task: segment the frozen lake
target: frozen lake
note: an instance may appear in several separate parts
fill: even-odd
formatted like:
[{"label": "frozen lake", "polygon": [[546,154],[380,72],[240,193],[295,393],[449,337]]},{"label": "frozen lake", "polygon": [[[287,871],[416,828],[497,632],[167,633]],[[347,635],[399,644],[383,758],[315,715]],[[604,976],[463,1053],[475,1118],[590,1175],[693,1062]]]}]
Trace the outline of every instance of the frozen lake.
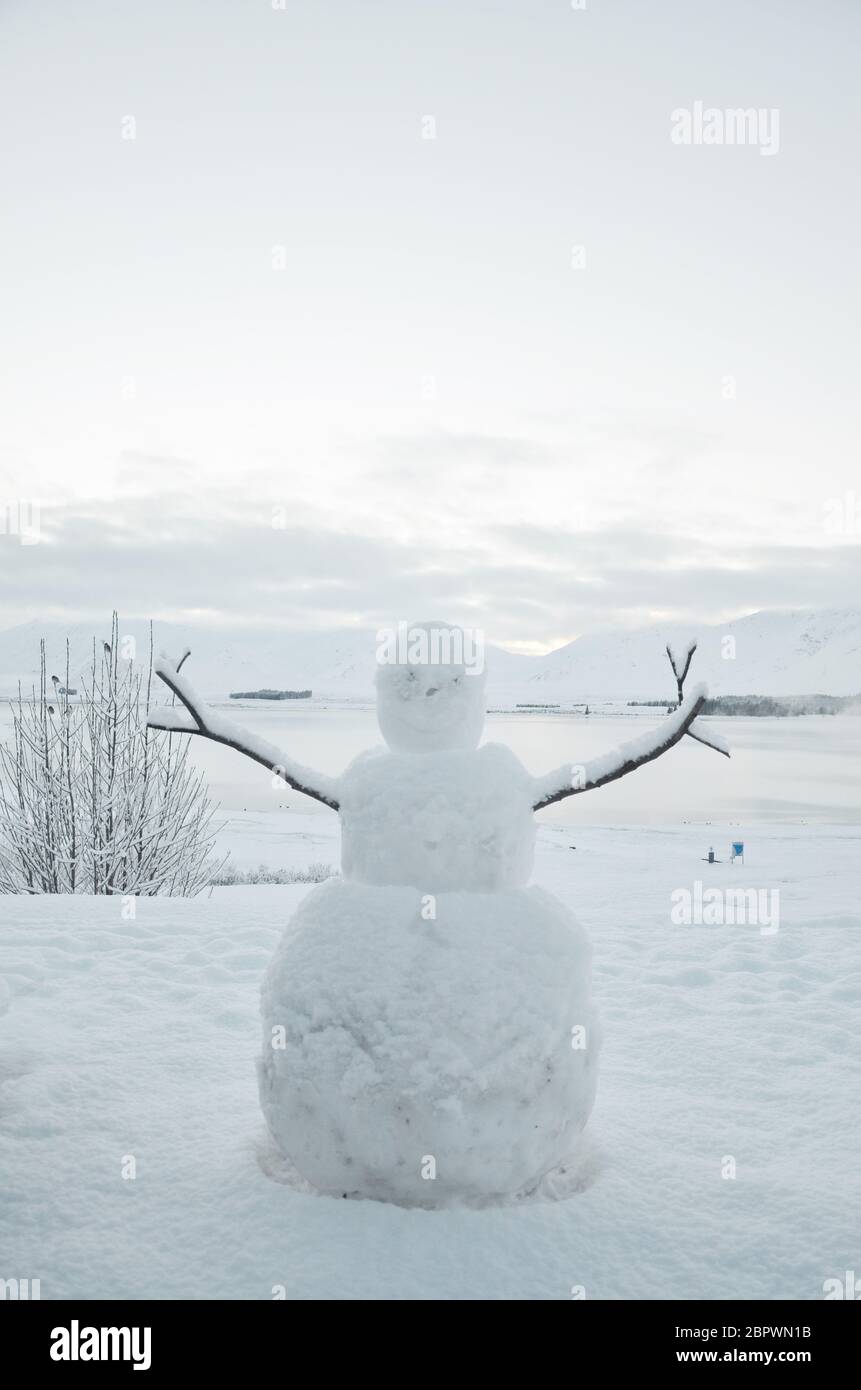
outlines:
[{"label": "frozen lake", "polygon": [[[743,827],[747,823],[861,823],[861,716],[806,716],[789,718],[744,718],[708,720],[729,740],[733,753],[730,761],[688,739],[659,760],[616,783],[557,804],[540,814],[543,821],[611,825],[651,825],[716,822]],[[227,702],[215,707],[284,749],[299,761],[333,774],[340,772],[360,751],[381,742],[373,708],[347,704],[274,704]],[[651,715],[488,715],[484,740],[507,743],[533,773],[545,772],[565,762],[582,762],[636,736],[656,721]],[[201,739],[193,739],[193,761],[205,772],[212,796],[226,810],[260,810],[290,807],[329,815],[327,809],[293,792],[240,754]],[[0,731],[6,732],[11,721],[11,707],[4,701],[0,705]]]},{"label": "frozen lake", "polygon": [[[861,716],[811,716],[779,719],[741,718],[709,721],[728,738],[734,753],[730,761],[688,739],[661,759],[614,784],[554,805],[541,814],[542,821],[603,824],[646,824],[782,822],[861,823]],[[381,742],[373,708],[242,704],[231,703],[223,711],[283,748],[301,762],[338,774],[361,750]],[[651,717],[500,715],[489,715],[484,740],[507,743],[530,770],[538,774],[566,762],[581,762],[630,739],[654,723]],[[231,751],[197,738],[194,742],[194,760],[205,771],[213,796],[227,810],[258,810],[288,805],[329,815],[326,809],[277,785],[263,769]]]}]

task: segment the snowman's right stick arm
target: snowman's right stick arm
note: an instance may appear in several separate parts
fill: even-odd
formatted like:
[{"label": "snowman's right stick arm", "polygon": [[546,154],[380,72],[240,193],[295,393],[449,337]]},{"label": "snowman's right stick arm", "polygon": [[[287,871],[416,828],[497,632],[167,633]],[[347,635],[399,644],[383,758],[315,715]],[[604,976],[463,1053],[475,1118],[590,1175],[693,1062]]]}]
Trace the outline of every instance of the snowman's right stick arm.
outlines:
[{"label": "snowman's right stick arm", "polygon": [[624,776],[660,756],[689,734],[698,741],[729,757],[729,750],[720,738],[710,730],[706,736],[702,730],[691,729],[706,700],[706,688],[701,685],[696,687],[682,705],[655,730],[585,764],[566,764],[543,777],[535,779],[533,810],[538,810],[570,796],[599,787]]},{"label": "snowman's right stick arm", "polygon": [[187,652],[177,663],[162,654],[155,664],[155,672],[180,702],[180,706],[165,706],[150,711],[147,721],[148,727],[158,730],[197,735],[235,749],[267,768],[295,790],[315,799],[337,811],[339,807],[334,779],[299,764],[276,747],[208,707],[179,669],[186,658]]}]

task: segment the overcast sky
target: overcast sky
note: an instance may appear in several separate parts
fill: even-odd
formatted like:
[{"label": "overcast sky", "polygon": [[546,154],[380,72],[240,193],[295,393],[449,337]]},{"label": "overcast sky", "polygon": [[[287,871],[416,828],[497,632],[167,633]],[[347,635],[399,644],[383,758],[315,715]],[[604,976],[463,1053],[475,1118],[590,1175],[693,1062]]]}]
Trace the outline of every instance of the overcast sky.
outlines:
[{"label": "overcast sky", "polygon": [[[0,506],[37,500],[42,512],[39,544],[0,534],[0,625],[38,618],[136,617],[318,628],[437,616],[484,626],[490,640],[539,651],[590,630],[662,620],[720,621],[758,608],[857,603],[861,585],[861,470],[858,443],[860,6],[853,0],[588,0],[338,0],[87,0],[0,0],[0,185],[2,189]],[[673,111],[703,107],[778,110],[778,141],[690,145],[673,143]]]}]

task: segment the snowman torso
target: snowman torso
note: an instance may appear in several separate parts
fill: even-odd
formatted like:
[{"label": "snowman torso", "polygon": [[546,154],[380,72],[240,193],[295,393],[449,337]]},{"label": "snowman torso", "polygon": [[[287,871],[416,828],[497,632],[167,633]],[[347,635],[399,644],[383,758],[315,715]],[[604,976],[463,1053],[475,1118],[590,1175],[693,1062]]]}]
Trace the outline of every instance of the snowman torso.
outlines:
[{"label": "snowman torso", "polygon": [[396,753],[382,747],[363,753],[345,771],[338,787],[342,828],[342,868],[345,877],[368,884],[413,886],[428,892],[455,890],[482,892],[523,887],[532,871],[535,833],[531,777],[513,753],[504,745],[488,744],[476,750],[462,749],[429,753]]}]

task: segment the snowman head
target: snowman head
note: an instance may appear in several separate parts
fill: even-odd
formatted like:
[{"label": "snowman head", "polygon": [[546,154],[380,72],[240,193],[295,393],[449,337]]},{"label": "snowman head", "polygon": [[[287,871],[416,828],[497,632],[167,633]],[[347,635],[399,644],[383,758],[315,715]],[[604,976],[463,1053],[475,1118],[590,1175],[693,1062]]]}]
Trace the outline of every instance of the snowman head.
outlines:
[{"label": "snowman head", "polygon": [[383,635],[389,639],[379,644],[376,679],[378,724],[386,742],[393,751],[418,753],[477,747],[485,719],[483,648],[477,660],[475,646],[461,629],[448,624],[430,622],[410,625],[403,624]]}]

